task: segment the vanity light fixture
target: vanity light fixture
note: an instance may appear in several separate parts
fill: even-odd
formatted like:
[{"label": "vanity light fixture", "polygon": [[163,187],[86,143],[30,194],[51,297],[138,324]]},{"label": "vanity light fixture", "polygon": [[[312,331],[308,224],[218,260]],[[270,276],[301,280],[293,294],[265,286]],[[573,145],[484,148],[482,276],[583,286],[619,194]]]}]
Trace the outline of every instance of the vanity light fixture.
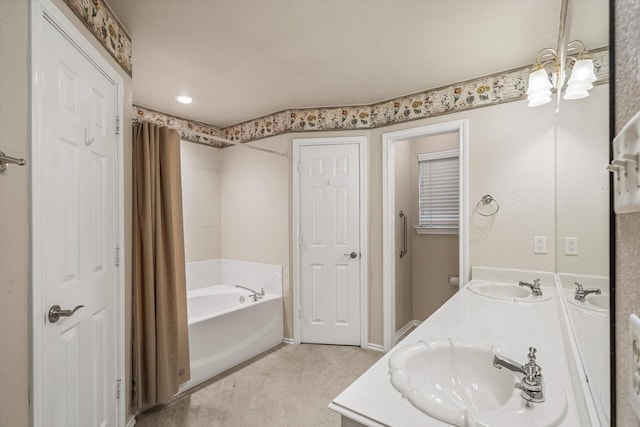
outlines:
[{"label": "vanity light fixture", "polygon": [[[527,93],[528,106],[533,107],[546,104],[551,101],[551,90],[555,89],[557,93],[562,91],[567,72],[570,72],[570,77],[567,82],[563,98],[567,100],[580,99],[588,96],[588,91],[593,87],[593,83],[596,79],[593,62],[584,46],[583,41],[575,40],[568,43],[562,53],[550,48],[542,49],[538,54],[532,71],[529,77]],[[561,66],[564,62],[566,67]]]},{"label": "vanity light fixture", "polygon": [[189,96],[185,95],[179,95],[174,97],[175,100],[183,104],[191,104],[195,102],[195,99]]}]

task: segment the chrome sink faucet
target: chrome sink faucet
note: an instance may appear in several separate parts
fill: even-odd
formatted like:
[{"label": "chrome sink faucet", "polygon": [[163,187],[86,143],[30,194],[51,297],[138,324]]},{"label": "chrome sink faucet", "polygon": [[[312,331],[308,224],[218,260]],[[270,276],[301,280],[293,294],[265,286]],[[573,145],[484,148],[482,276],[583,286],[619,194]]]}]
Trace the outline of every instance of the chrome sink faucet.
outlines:
[{"label": "chrome sink faucet", "polygon": [[596,288],[584,289],[582,285],[578,282],[573,282],[576,286],[575,297],[575,299],[582,302],[588,294],[595,293],[593,294],[600,295],[602,291],[598,288]]},{"label": "chrome sink faucet", "polygon": [[542,374],[542,369],[536,362],[536,358],[535,354],[537,351],[535,347],[529,347],[528,360],[528,364],[522,365],[511,359],[498,355],[494,355],[493,366],[499,369],[506,368],[512,372],[520,380],[521,396],[524,400],[535,403],[542,403],[545,399],[545,391],[544,380]]},{"label": "chrome sink faucet", "polygon": [[523,281],[519,281],[519,286],[523,287],[528,287],[531,291],[534,296],[542,296],[543,294],[540,287],[540,279],[535,279],[533,284],[528,283]]},{"label": "chrome sink faucet", "polygon": [[252,295],[249,296],[251,297],[253,302],[255,302],[259,299],[260,299],[265,295],[264,288],[261,288],[261,292],[258,292],[250,288],[240,285],[236,285],[237,288],[241,288],[246,290],[252,292]]}]

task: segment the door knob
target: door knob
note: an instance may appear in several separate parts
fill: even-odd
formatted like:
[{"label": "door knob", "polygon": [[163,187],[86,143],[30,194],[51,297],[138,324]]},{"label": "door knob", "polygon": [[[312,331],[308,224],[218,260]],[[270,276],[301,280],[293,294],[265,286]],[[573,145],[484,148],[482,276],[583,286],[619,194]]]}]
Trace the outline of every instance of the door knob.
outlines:
[{"label": "door knob", "polygon": [[346,253],[343,255],[348,256],[353,259],[357,258],[358,255],[357,252],[353,251],[350,253]]},{"label": "door knob", "polygon": [[56,322],[62,317],[69,317],[73,315],[76,311],[85,305],[79,305],[72,310],[62,310],[59,305],[53,305],[50,309],[48,313],[48,320],[52,323]]}]

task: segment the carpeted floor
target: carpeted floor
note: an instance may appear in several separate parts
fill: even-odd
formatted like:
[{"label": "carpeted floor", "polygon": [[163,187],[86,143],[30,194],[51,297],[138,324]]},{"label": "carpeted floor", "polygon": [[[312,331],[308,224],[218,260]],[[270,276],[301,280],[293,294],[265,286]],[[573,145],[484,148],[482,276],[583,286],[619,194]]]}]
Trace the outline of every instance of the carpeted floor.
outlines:
[{"label": "carpeted floor", "polygon": [[351,383],[379,359],[384,353],[347,346],[317,345],[308,344],[293,345],[282,345],[212,379],[168,405],[155,408],[140,415],[137,420],[136,427],[213,427],[217,426],[232,427],[311,427],[340,426],[340,416],[327,408],[328,404]]}]

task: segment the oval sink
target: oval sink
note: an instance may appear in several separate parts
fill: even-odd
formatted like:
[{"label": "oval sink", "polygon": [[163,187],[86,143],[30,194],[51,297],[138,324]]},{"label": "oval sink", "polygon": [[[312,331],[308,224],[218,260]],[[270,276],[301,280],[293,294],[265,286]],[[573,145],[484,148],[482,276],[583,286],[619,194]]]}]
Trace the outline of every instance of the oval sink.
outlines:
[{"label": "oval sink", "polygon": [[591,294],[586,297],[585,299],[587,303],[598,308],[602,310],[609,311],[610,306],[609,295],[607,294],[603,294],[599,295]]},{"label": "oval sink", "polygon": [[539,302],[548,300],[552,297],[549,295],[545,295],[543,290],[543,295],[539,296],[534,296],[528,288],[522,287],[515,284],[498,282],[483,280],[471,280],[465,288],[474,293],[489,298],[497,299],[515,302]]},{"label": "oval sink", "polygon": [[399,349],[389,358],[391,382],[395,388],[419,410],[434,418],[458,426],[528,425],[533,418],[538,426],[558,426],[566,414],[566,397],[562,387],[555,379],[545,377],[546,387],[546,400],[542,403],[528,403],[522,398],[518,380],[512,372],[506,369],[498,369],[493,366],[493,355],[500,353],[500,349],[490,345],[461,343],[449,339],[415,343]]},{"label": "oval sink", "polygon": [[594,294],[590,294],[586,296],[584,301],[579,301],[574,298],[574,294],[570,293],[567,297],[568,301],[578,307],[594,311],[603,312],[609,312],[610,303],[608,294],[604,294],[598,295]]}]

